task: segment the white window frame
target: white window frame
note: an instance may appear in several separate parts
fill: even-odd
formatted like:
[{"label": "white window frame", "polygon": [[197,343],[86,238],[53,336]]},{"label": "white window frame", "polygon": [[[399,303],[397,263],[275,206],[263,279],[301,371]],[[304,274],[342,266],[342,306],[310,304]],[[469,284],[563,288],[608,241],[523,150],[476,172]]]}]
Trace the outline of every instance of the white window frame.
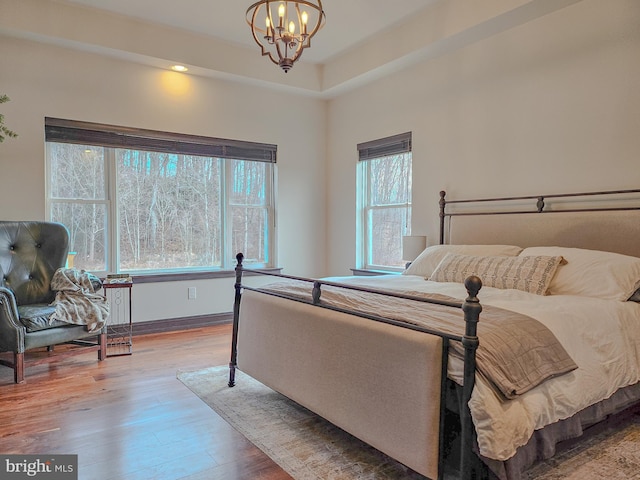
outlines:
[{"label": "white window frame", "polygon": [[404,133],[359,144],[357,147],[359,155],[357,178],[357,208],[358,212],[356,224],[356,265],[358,269],[398,272],[403,270],[403,266],[381,265],[372,262],[372,239],[369,234],[370,229],[369,220],[371,212],[377,210],[405,208],[405,229],[402,235],[411,235],[411,217],[412,213],[411,196],[411,178],[409,178],[408,190],[406,194],[407,201],[403,203],[379,204],[374,206],[370,197],[371,190],[369,184],[371,175],[370,170],[371,161],[397,155],[409,155],[409,162],[412,163],[412,136],[411,132]]},{"label": "white window frame", "polygon": [[[186,267],[164,269],[124,270],[128,273],[152,274],[157,273],[178,273],[217,270],[232,270],[235,266],[235,255],[240,252],[231,252],[231,233],[230,216],[226,215],[231,205],[231,199],[227,193],[233,180],[229,174],[231,162],[235,160],[266,162],[267,176],[265,191],[267,219],[266,256],[264,263],[250,263],[249,268],[274,268],[276,264],[276,207],[275,188],[277,147],[274,145],[170,133],[51,118],[45,118],[46,147],[46,175],[46,218],[51,220],[53,206],[60,203],[77,204],[97,204],[106,206],[106,220],[105,253],[106,270],[93,272],[97,274],[121,273],[119,253],[119,233],[117,171],[115,148],[139,149],[140,138],[144,142],[146,137],[150,143],[156,142],[163,147],[163,141],[170,145],[180,141],[185,148],[194,150],[185,154],[216,158],[221,161],[222,189],[222,222],[220,233],[222,255],[221,266]],[[105,199],[93,200],[67,198],[52,198],[50,183],[52,176],[49,153],[49,143],[71,143],[81,145],[93,145],[104,147],[104,175]],[[133,145],[129,146],[126,139],[118,138],[114,147],[113,136],[122,137],[131,136]]]}]

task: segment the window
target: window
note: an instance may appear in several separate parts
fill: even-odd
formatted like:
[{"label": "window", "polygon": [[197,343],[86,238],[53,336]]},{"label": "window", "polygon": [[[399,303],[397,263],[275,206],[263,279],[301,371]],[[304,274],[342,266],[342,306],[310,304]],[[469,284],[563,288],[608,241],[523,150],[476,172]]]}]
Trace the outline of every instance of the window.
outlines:
[{"label": "window", "polygon": [[359,158],[358,173],[358,202],[360,215],[358,221],[359,267],[367,269],[397,270],[404,267],[402,256],[402,236],[411,234],[411,195],[412,173],[411,132],[364,143],[358,145]]},{"label": "window", "polygon": [[75,267],[97,272],[139,272],[229,269],[234,266],[236,252],[245,254],[245,262],[253,267],[272,266],[274,246],[274,167],[277,147],[271,145],[150,131],[48,118],[45,122],[48,181],[47,194],[49,219],[66,225],[70,232]]}]

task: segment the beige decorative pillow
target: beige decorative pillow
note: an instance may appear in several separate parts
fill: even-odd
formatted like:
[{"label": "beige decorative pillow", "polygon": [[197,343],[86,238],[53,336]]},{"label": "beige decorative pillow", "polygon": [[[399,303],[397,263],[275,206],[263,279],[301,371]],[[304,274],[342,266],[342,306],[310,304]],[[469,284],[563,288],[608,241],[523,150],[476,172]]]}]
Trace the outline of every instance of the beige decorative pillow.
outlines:
[{"label": "beige decorative pillow", "polygon": [[463,283],[466,278],[472,275],[480,277],[484,286],[505,289],[516,289],[540,295],[547,295],[550,284],[558,268],[564,261],[563,256],[520,256],[516,257],[500,256],[476,256],[453,254],[449,253],[444,257],[431,276],[429,280],[440,282],[452,282]]},{"label": "beige decorative pillow", "polygon": [[509,245],[456,245],[444,244],[442,245],[433,245],[426,248],[410,265],[403,273],[406,275],[417,275],[429,278],[447,253],[454,253],[467,255],[498,256],[516,256],[522,251],[521,247]]}]

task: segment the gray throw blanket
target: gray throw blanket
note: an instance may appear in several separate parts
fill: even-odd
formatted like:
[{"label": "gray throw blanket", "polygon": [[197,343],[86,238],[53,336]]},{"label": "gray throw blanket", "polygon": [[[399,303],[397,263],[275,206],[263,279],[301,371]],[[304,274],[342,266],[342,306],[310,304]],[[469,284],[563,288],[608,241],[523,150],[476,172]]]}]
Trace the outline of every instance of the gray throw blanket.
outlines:
[{"label": "gray throw blanket", "polygon": [[[577,366],[550,330],[537,320],[522,314],[483,304],[483,309],[478,327],[479,347],[477,351],[477,370],[489,380],[505,398],[510,399],[528,391],[548,379],[575,370]],[[323,286],[321,303],[350,311],[372,314],[460,336],[464,334],[465,326],[461,309],[443,305],[417,302],[374,293]],[[294,281],[269,284],[263,290],[287,296],[310,299],[312,287],[308,284]],[[461,301],[443,295],[404,291],[403,293],[417,297],[456,302]],[[464,350],[460,342],[451,342],[451,350],[460,357],[464,357]]]},{"label": "gray throw blanket", "polygon": [[94,286],[90,278],[94,276],[83,270],[60,268],[55,272],[51,282],[51,289],[56,292],[56,297],[52,305],[56,307],[55,313],[50,318],[50,323],[55,320],[78,325],[86,325],[87,330],[91,332],[98,331],[104,326],[109,314],[109,305],[103,296],[95,293]]}]

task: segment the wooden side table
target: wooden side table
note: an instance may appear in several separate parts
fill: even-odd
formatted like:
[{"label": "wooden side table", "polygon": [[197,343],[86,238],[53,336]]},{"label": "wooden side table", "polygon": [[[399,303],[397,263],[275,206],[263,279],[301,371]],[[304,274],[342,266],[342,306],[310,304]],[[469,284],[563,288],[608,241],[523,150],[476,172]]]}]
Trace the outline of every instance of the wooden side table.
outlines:
[{"label": "wooden side table", "polygon": [[107,357],[113,356],[128,355],[132,354],[132,319],[131,315],[132,309],[132,282],[106,279],[103,283],[103,287],[105,290],[105,295],[110,306],[110,312],[107,324]]}]

